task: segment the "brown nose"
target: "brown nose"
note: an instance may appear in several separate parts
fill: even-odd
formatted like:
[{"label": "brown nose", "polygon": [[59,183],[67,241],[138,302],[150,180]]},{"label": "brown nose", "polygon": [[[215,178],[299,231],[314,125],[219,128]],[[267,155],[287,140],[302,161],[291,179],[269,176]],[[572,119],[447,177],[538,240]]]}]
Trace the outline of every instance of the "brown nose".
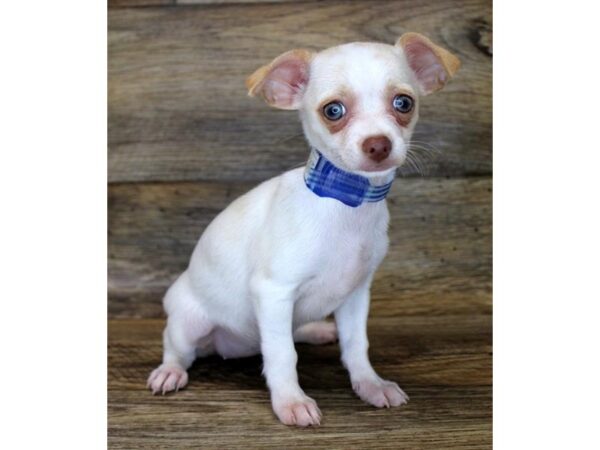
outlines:
[{"label": "brown nose", "polygon": [[366,139],[364,141],[362,144],[362,149],[365,154],[372,160],[378,162],[382,161],[388,157],[391,150],[392,145],[389,139],[385,136],[373,136]]}]

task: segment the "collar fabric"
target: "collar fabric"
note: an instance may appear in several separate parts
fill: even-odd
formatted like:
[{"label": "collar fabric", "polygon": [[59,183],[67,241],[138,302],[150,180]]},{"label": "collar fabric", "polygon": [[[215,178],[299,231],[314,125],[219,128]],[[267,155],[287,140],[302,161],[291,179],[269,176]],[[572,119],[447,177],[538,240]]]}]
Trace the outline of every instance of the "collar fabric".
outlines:
[{"label": "collar fabric", "polygon": [[394,178],[386,184],[379,186],[372,186],[368,178],[354,173],[348,172],[337,167],[327,159],[316,149],[312,149],[304,174],[305,185],[318,196],[323,197],[333,198],[351,207],[357,207],[364,202],[378,202],[385,199],[392,185]]}]

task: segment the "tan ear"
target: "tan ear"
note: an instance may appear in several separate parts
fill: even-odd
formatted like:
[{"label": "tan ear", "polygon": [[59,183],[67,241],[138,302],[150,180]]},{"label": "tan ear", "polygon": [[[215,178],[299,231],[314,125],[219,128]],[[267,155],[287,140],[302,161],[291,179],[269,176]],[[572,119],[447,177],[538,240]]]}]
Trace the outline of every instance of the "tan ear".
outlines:
[{"label": "tan ear", "polygon": [[441,89],[457,71],[461,64],[458,58],[448,51],[438,46],[426,37],[418,33],[410,32],[402,35],[395,45],[402,48],[409,64],[419,83],[422,91],[422,95],[426,95]]},{"label": "tan ear", "polygon": [[274,59],[271,63],[256,70],[246,81],[249,96],[261,96],[268,104],[277,108],[291,110],[299,108],[303,93],[308,83],[310,63],[314,55],[310,50],[296,49],[287,52]]}]

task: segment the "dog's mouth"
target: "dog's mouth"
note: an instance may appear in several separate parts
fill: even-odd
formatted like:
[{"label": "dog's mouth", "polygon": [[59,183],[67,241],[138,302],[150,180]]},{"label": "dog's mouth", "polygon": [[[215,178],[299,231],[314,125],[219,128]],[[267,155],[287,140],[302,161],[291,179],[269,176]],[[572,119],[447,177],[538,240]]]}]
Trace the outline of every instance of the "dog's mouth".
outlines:
[{"label": "dog's mouth", "polygon": [[[401,152],[392,152],[391,156],[381,161],[377,162],[365,157],[362,158],[358,161],[345,161],[342,154],[335,154],[331,156],[330,160],[341,169],[358,174],[372,176],[385,175],[391,171],[396,169],[403,165],[407,157]],[[349,150],[347,153],[351,153]]]},{"label": "dog's mouth", "polygon": [[390,169],[399,167],[399,166],[390,162],[380,162],[382,163],[371,164],[367,164],[362,167],[359,168],[359,171],[372,173],[383,172],[390,170]]},{"label": "dog's mouth", "polygon": [[391,157],[379,162],[370,161],[370,160],[363,161],[361,165],[358,169],[359,171],[371,173],[383,172],[387,172],[391,169],[395,169],[400,167],[404,162],[405,158]]}]

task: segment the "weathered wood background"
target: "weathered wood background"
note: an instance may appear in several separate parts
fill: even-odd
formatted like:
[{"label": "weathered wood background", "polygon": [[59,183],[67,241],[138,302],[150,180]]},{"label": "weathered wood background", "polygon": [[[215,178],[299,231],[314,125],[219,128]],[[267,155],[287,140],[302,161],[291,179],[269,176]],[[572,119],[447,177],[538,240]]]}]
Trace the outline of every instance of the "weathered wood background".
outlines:
[{"label": "weathered wood background", "polygon": [[429,176],[489,175],[491,170],[491,60],[484,40],[488,38],[484,23],[489,23],[489,4],[481,1],[434,1],[302,2],[274,4],[228,5],[117,9],[109,10],[109,178],[111,182],[204,180],[257,181],[273,176],[302,162],[306,156],[306,147],[296,113],[273,110],[246,95],[244,79],[260,65],[291,48],[304,47],[318,49],[354,40],[372,40],[392,43],[406,30],[423,32],[458,55],[463,64],[460,74],[443,92],[424,100],[416,139],[423,140],[436,147],[441,154],[426,167]]},{"label": "weathered wood background", "polygon": [[[490,0],[323,1],[109,0],[108,22],[109,262],[108,272],[109,346],[109,444],[117,448],[178,447],[267,448],[323,446],[330,448],[488,448],[491,444],[491,334],[492,44],[492,16]],[[161,298],[166,288],[186,266],[194,244],[209,221],[233,199],[263,180],[304,162],[308,153],[296,114],[273,110],[246,95],[244,79],[257,67],[290,48],[303,47],[317,49],[356,40],[391,42],[407,30],[422,32],[457,55],[464,65],[445,90],[424,99],[415,138],[435,151],[423,155],[422,173],[404,167],[390,197],[391,227],[389,253],[375,279],[372,294],[371,346],[374,363],[386,376],[400,380],[413,399],[405,411],[373,411],[351,396],[334,347],[300,349],[300,374],[330,420],[319,430],[303,434],[279,428],[270,414],[258,359],[223,364],[215,359],[193,367],[190,389],[170,398],[149,398],[142,384],[147,373],[160,359]],[[252,434],[251,440],[240,440],[240,433]],[[222,427],[217,436],[214,423]]]}]

